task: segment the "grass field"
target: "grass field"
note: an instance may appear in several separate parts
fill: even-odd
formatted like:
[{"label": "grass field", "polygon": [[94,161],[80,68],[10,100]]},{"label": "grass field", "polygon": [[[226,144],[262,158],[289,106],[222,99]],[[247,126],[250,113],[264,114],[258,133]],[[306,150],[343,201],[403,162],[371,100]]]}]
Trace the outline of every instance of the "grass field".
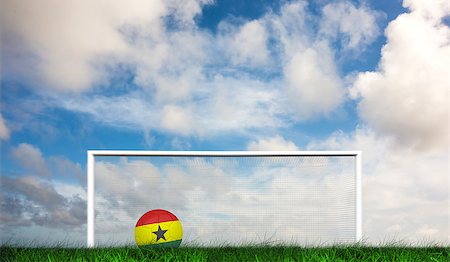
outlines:
[{"label": "grass field", "polygon": [[408,247],[392,246],[376,247],[354,246],[307,248],[283,246],[227,247],[210,248],[202,247],[160,248],[142,250],[136,247],[112,248],[97,248],[93,249],[81,248],[31,248],[7,246],[1,246],[0,259],[4,261],[406,261],[450,261],[450,247]]}]

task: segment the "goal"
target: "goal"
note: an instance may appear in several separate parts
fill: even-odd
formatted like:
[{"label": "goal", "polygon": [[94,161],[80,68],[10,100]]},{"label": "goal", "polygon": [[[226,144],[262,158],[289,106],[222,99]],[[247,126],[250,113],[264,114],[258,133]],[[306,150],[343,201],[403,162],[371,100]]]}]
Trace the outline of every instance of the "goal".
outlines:
[{"label": "goal", "polygon": [[140,216],[151,209],[165,209],[176,215],[183,225],[183,246],[196,246],[289,245],[309,246],[354,243],[360,241],[362,236],[361,214],[361,151],[170,151],[88,150],[87,155],[87,247],[134,245],[134,227]]}]

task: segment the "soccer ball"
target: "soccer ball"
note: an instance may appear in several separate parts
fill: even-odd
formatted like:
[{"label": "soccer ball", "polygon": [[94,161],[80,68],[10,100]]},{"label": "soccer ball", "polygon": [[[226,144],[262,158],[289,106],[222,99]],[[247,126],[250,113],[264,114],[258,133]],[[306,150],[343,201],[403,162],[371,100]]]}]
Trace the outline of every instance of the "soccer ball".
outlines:
[{"label": "soccer ball", "polygon": [[182,240],[182,227],[181,223],[175,215],[168,211],[160,209],[156,209],[147,212],[138,219],[135,228],[135,238],[136,244],[140,247],[178,247]]}]

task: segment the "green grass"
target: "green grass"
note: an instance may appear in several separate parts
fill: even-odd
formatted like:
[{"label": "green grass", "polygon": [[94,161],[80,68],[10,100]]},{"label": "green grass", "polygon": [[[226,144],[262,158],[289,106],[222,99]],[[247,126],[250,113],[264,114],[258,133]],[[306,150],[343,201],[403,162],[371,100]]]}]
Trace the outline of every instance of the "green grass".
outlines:
[{"label": "green grass", "polygon": [[351,246],[321,247],[313,248],[282,246],[229,247],[219,247],[215,248],[199,247],[161,248],[144,250],[134,247],[112,248],[97,248],[93,249],[83,248],[65,248],[61,247],[41,248],[37,247],[33,248],[6,246],[0,247],[0,260],[5,261],[125,261],[406,261],[450,261],[450,248],[437,246],[423,247],[408,247],[394,246],[372,247],[355,245]]}]

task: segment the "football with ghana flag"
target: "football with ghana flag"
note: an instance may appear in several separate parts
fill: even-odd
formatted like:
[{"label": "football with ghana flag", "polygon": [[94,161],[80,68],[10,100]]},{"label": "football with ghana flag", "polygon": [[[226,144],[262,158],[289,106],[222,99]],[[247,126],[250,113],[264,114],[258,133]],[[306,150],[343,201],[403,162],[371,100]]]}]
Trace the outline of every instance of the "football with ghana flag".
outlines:
[{"label": "football with ghana flag", "polygon": [[140,247],[177,247],[181,244],[183,231],[181,223],[175,215],[168,211],[160,209],[156,209],[147,212],[138,219],[135,228],[135,238],[136,244]]}]

